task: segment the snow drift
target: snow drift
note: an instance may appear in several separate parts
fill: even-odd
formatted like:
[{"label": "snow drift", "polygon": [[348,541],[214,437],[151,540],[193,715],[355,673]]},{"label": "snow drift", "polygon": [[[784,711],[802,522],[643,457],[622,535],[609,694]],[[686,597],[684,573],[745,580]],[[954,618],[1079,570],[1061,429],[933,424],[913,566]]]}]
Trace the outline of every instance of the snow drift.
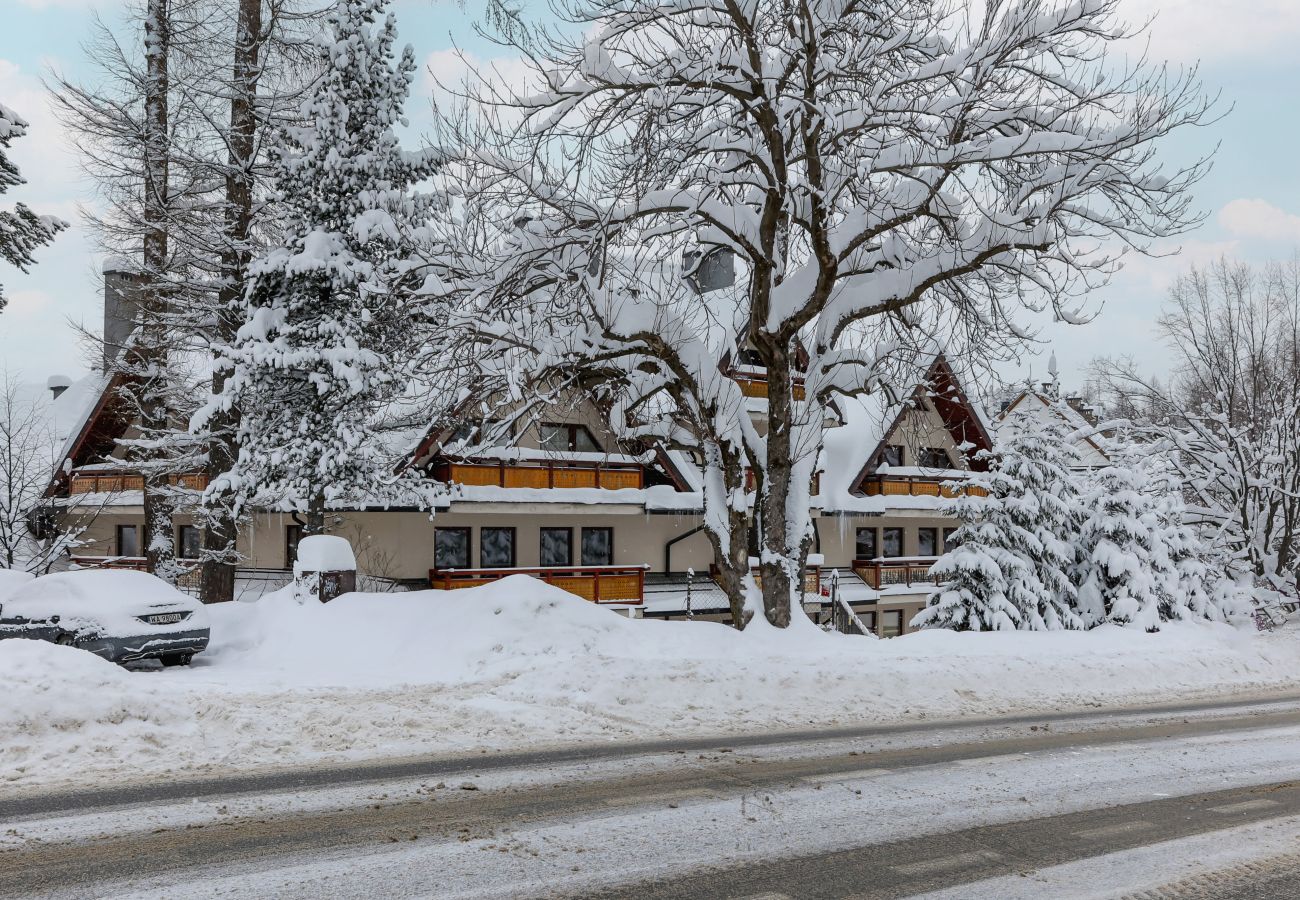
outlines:
[{"label": "snow drift", "polygon": [[925,632],[883,642],[805,629],[782,633],[761,627],[742,634],[719,624],[630,620],[524,576],[472,590],[346,595],[326,605],[297,603],[287,589],[257,602],[212,607],[213,644],[188,671],[128,672],[75,651],[22,641],[0,641],[0,677],[11,700],[0,716],[0,777],[21,786],[114,771],[124,777],[335,762],[413,754],[494,750],[540,744],[700,735],[1158,702],[1228,693],[1276,690],[1292,686],[1300,653],[1291,634],[1259,635],[1212,623],[1173,623],[1156,635],[1106,625],[1089,632],[997,633]]}]

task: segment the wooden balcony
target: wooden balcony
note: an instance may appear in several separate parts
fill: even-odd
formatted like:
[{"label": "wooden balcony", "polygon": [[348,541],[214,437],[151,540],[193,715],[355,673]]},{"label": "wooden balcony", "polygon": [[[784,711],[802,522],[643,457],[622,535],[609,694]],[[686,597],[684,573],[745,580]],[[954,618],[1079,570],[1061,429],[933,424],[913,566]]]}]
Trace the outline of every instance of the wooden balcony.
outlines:
[{"label": "wooden balcony", "polygon": [[143,571],[147,570],[147,559],[143,557],[105,556],[73,555],[69,560],[74,564],[83,568],[108,569],[123,569]]},{"label": "wooden balcony", "polygon": [[591,602],[641,605],[644,601],[644,576],[648,566],[610,566],[550,567],[526,568],[430,569],[430,587],[446,590],[481,586],[514,575],[530,575]]},{"label": "wooden balcony", "polygon": [[[805,569],[803,590],[806,595],[821,595],[821,566],[807,566]],[[760,570],[755,566],[751,573],[757,586],[761,591],[762,583]],[[716,564],[710,564],[711,577],[716,581],[720,575]]]},{"label": "wooden balcony", "polygon": [[[745,473],[745,491],[750,492],[756,490],[756,480],[753,469],[747,467]],[[820,472],[815,472],[812,477],[810,483],[810,493],[813,497],[820,493]]]},{"label": "wooden balcony", "polygon": [[435,477],[441,481],[469,486],[488,486],[506,488],[552,489],[556,488],[641,489],[645,483],[642,466],[616,463],[601,464],[556,462],[534,463],[502,462],[447,462],[435,468]]},{"label": "wooden balcony", "polygon": [[931,496],[951,499],[962,495],[973,496],[987,496],[987,489],[975,485],[955,486],[948,483],[953,479],[940,477],[876,475],[865,478],[862,483],[863,493],[868,496]]},{"label": "wooden balcony", "polygon": [[937,577],[930,575],[930,570],[934,564],[934,559],[910,558],[888,558],[876,560],[854,560],[852,566],[855,573],[868,585],[877,590],[885,587],[918,585],[928,588],[939,583]]},{"label": "wooden balcony", "polygon": [[[117,473],[73,473],[69,486],[69,493],[74,495],[92,493],[115,493],[125,491],[141,491],[145,488],[143,476],[139,474]],[[169,484],[196,491],[206,490],[208,482],[208,476],[199,472],[194,474],[174,475],[168,477]]]},{"label": "wooden balcony", "polygon": [[[740,385],[743,396],[751,398],[767,399],[769,395],[768,382],[766,378],[750,375],[733,374],[733,379]],[[801,401],[805,399],[806,392],[802,381],[796,380],[793,389],[794,399]]]}]

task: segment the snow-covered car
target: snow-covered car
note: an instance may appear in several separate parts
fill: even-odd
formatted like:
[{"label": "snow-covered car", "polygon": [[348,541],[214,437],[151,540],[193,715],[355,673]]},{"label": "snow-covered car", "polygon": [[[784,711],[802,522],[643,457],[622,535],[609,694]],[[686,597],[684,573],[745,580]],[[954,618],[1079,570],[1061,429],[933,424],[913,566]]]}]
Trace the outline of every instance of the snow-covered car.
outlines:
[{"label": "snow-covered car", "polygon": [[89,570],[46,575],[27,582],[0,596],[0,638],[24,638],[44,640],[81,648],[117,663],[146,659],[160,659],[164,666],[189,664],[194,655],[206,649],[210,636],[209,617],[202,604],[152,575],[130,570]]}]

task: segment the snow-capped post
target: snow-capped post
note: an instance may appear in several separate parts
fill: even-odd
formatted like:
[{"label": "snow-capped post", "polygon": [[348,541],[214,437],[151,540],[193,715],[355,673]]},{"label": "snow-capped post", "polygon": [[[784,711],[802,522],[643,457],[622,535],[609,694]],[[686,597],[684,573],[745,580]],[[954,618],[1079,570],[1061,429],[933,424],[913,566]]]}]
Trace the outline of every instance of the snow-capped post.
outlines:
[{"label": "snow-capped post", "polygon": [[[618,411],[638,414],[645,434],[705,457],[705,520],[722,571],[742,583],[742,538],[757,527],[763,616],[778,628],[798,620],[804,568],[813,543],[809,485],[839,398],[880,389],[881,359],[920,335],[946,335],[972,362],[1000,358],[1033,331],[1021,318],[1047,309],[1060,321],[1082,322],[1077,294],[1101,284],[1118,267],[1115,245],[1140,251],[1199,222],[1188,195],[1206,164],[1162,171],[1156,149],[1171,133],[1209,120],[1210,106],[1192,72],[1114,63],[1107,48],[1130,32],[1119,18],[1120,0],[1027,0],[1011,3],[905,0],[892,4],[819,4],[578,0],[564,7],[574,33],[518,46],[532,67],[536,91],[527,97],[495,84],[473,92],[471,116],[442,122],[466,149],[460,192],[466,211],[462,256],[443,269],[465,283],[477,329],[512,347],[528,347],[552,371],[583,372],[627,398]],[[701,295],[676,288],[684,252],[694,261],[725,252],[734,259],[734,286]],[[743,366],[761,379],[761,397],[734,397],[726,386]],[[497,222],[517,222],[524,213],[528,225],[509,240]],[[745,404],[760,400],[765,423],[756,429]],[[689,436],[687,423],[710,418],[714,424]]]},{"label": "snow-capped post", "polygon": [[345,538],[335,535],[311,535],[301,539],[298,546],[298,555],[294,566],[295,592],[301,601],[312,596],[324,604],[339,596],[356,590],[357,570],[355,558],[351,545]]}]

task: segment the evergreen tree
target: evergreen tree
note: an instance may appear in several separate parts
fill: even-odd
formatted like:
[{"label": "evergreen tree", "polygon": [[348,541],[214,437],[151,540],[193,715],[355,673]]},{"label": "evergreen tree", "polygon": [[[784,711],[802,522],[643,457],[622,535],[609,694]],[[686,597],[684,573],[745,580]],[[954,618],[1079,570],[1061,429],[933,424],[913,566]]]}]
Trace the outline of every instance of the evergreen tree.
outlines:
[{"label": "evergreen tree", "polygon": [[958,546],[941,557],[931,572],[945,581],[913,623],[922,626],[977,630],[1017,627],[1030,630],[1078,629],[1084,624],[1075,610],[1076,598],[1071,576],[1076,560],[1076,539],[1081,523],[1079,496],[1070,466],[1078,457],[1059,429],[1030,419],[1019,425],[991,460],[990,472],[972,477],[970,485],[987,491],[987,496],[961,495],[948,511],[964,522],[955,535]]},{"label": "evergreen tree", "polygon": [[1179,583],[1171,553],[1175,531],[1168,514],[1161,515],[1162,494],[1136,450],[1129,450],[1112,465],[1097,471],[1083,500],[1088,511],[1080,539],[1081,554],[1078,575],[1080,612],[1088,628],[1104,621],[1136,625],[1150,631],[1158,630],[1159,623],[1172,617],[1179,602]]},{"label": "evergreen tree", "polygon": [[234,345],[224,350],[230,374],[215,410],[237,405],[243,412],[238,432],[239,454],[231,473],[214,481],[210,490],[232,492],[242,508],[254,502],[306,514],[307,532],[322,531],[325,506],[332,501],[383,502],[394,464],[375,435],[377,417],[402,388],[391,361],[392,342],[401,334],[402,310],[393,284],[413,249],[414,236],[435,208],[435,198],[412,190],[437,167],[434,152],[403,153],[394,133],[417,66],[410,46],[395,56],[396,27],[386,0],[341,0],[329,17],[330,33],[320,46],[324,71],[302,107],[303,125],[286,131],[275,162],[275,185],[285,211],[286,242],[251,265],[252,283],[244,298],[245,319]]},{"label": "evergreen tree", "polygon": [[[17,203],[12,211],[0,209],[0,257],[24,272],[34,261],[32,254],[35,249],[50,242],[59,231],[67,227],[67,223],[55,217],[38,215],[22,203]],[[14,139],[25,136],[28,123],[15,112],[0,103],[0,195],[10,188],[25,183],[17,166],[9,160],[6,152]],[[0,284],[0,311],[7,304]]]}]

